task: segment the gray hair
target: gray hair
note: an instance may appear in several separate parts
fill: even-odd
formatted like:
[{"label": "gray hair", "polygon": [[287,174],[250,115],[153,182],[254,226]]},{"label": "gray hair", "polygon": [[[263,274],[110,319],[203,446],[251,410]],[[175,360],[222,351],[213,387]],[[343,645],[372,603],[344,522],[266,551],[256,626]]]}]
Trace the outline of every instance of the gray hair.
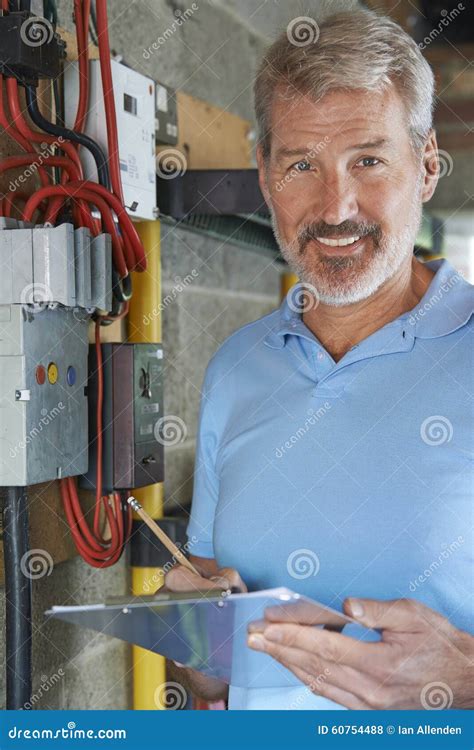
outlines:
[{"label": "gray hair", "polygon": [[271,145],[271,110],[275,95],[283,88],[285,100],[296,94],[308,95],[316,102],[329,92],[338,89],[360,89],[368,91],[381,91],[393,85],[401,97],[405,107],[411,144],[416,153],[420,152],[432,128],[434,100],[434,76],[431,68],[413,39],[394,21],[371,11],[360,8],[347,12],[340,12],[330,16],[318,25],[315,21],[306,17],[295,19],[267,50],[258,70],[254,86],[255,109],[258,129],[258,143],[261,144],[264,160],[268,162]]}]

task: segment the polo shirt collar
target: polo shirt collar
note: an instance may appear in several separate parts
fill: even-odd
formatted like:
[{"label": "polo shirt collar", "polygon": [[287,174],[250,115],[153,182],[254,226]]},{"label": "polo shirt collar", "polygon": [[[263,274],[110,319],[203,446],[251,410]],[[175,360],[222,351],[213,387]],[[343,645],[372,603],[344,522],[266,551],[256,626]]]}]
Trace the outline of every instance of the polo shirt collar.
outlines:
[{"label": "polo shirt collar", "polygon": [[[436,272],[426,292],[416,307],[400,316],[389,325],[397,325],[404,329],[404,338],[412,341],[416,338],[435,338],[449,334],[466,324],[474,311],[474,289],[445,258],[425,263],[428,267]],[[264,340],[267,345],[273,348],[284,348],[288,335],[297,335],[319,344],[318,340],[303,322],[300,305],[303,299],[309,298],[301,293],[304,285],[299,282],[290,289],[280,306],[274,325]]]}]

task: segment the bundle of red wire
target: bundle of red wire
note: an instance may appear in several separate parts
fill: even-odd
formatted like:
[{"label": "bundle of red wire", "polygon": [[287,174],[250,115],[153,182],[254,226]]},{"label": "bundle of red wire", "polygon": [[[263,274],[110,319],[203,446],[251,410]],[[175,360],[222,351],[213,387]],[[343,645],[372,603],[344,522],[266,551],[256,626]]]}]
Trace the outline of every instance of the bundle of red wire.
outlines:
[{"label": "bundle of red wire", "polygon": [[[10,216],[15,207],[24,221],[32,221],[36,214],[44,222],[54,225],[64,204],[70,202],[75,226],[86,226],[94,237],[104,231],[111,235],[114,267],[122,280],[133,270],[143,271],[146,267],[145,252],[137,232],[125,209],[120,173],[118,139],[108,36],[107,0],[96,0],[97,27],[100,63],[107,129],[108,163],[110,174],[111,190],[93,181],[84,179],[78,144],[62,139],[32,128],[25,117],[20,104],[18,81],[14,78],[5,78],[6,98],[9,114],[4,105],[4,76],[0,75],[0,124],[26,153],[0,160],[0,173],[23,166],[33,166],[41,183],[40,189],[30,197],[19,191],[14,191],[1,200],[0,215]],[[122,507],[123,498],[115,491],[111,497],[102,494],[102,419],[103,385],[100,334],[101,321],[110,321],[110,315],[96,319],[95,336],[98,376],[97,423],[97,467],[96,494],[92,528],[88,523],[78,497],[75,478],[59,480],[65,512],[77,550],[88,563],[96,567],[104,567],[114,564],[120,556],[131,529],[131,509]],[[73,131],[82,133],[86,119],[89,95],[88,72],[88,47],[90,0],[74,0],[74,5],[79,73],[79,98]],[[53,184],[49,167],[61,169],[61,184]],[[52,147],[46,154],[38,152],[32,144],[45,144]],[[121,314],[114,318],[122,317],[128,312],[128,303],[124,303]],[[1,0],[2,10],[8,12],[9,0]],[[92,214],[91,207],[97,209],[101,218],[97,219]],[[16,203],[20,199],[24,205],[21,211]],[[108,526],[108,534],[104,535],[103,526]],[[63,155],[56,155],[55,150],[63,151]]]}]

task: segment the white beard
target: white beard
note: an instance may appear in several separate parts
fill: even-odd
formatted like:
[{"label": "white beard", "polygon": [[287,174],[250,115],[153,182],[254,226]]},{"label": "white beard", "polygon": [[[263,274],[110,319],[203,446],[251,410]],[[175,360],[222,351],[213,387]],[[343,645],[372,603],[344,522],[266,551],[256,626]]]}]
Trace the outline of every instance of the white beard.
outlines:
[{"label": "white beard", "polygon": [[282,255],[293,272],[299,277],[300,281],[314,289],[320,302],[333,306],[348,305],[368,298],[397,273],[404,261],[412,254],[415,240],[421,223],[422,208],[420,183],[416,198],[412,203],[412,210],[408,222],[401,233],[396,236],[381,235],[378,245],[372,236],[366,237],[366,245],[359,256],[330,256],[314,251],[306,246],[304,252],[300,252],[299,236],[289,243],[284,242],[279,232],[274,211],[270,208],[273,230]]}]

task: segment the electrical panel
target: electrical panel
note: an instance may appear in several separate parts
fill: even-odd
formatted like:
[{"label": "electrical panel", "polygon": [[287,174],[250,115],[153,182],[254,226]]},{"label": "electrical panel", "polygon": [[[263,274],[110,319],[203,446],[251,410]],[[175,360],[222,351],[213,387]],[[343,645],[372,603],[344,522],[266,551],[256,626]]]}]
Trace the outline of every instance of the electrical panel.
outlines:
[{"label": "electrical panel", "polygon": [[44,308],[34,303],[30,305],[0,305],[0,486],[25,486],[81,473],[87,469],[87,402],[85,388],[87,380],[88,315],[74,310]]},{"label": "electrical panel", "polygon": [[161,144],[176,145],[178,142],[178,128],[177,107],[176,90],[157,82],[156,85],[156,106],[155,131],[156,143]]},{"label": "electrical panel", "polygon": [[[163,420],[163,350],[161,344],[104,343],[102,347],[103,397],[102,423],[103,457],[102,475],[103,492],[141,487],[163,481],[164,475],[164,442],[161,432]],[[89,421],[90,431],[89,470],[79,483],[89,489],[95,489],[97,466],[96,445],[97,423],[96,419],[97,403],[97,364],[95,347],[91,345],[89,357]]]},{"label": "electrical panel", "polygon": [[32,227],[23,222],[1,218],[0,223],[0,486],[24,486],[85,473],[88,463],[87,387],[88,329],[91,314],[95,309],[110,312],[112,300],[111,245],[109,234],[91,238],[88,229],[75,230],[71,224],[62,224],[56,227]]},{"label": "electrical panel", "polygon": [[[113,84],[117,122],[120,166],[125,205],[132,218],[153,220],[156,216],[156,206],[155,123],[155,81],[114,60],[111,60]],[[89,64],[89,108],[84,132],[97,142],[107,154],[107,135],[100,66],[99,60],[91,60]],[[79,90],[78,68],[76,64],[69,64],[64,71],[65,113],[66,123],[71,126],[75,119]],[[86,179],[97,180],[97,171],[92,155],[85,148],[81,154]]]}]

